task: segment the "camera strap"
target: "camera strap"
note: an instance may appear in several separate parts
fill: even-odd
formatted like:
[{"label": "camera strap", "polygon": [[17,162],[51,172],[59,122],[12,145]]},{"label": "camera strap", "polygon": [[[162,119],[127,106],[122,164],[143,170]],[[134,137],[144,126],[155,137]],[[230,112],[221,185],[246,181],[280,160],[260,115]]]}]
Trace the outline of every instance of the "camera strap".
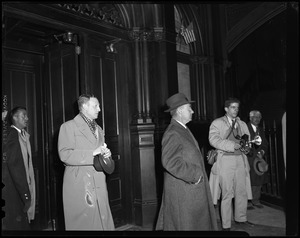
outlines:
[{"label": "camera strap", "polygon": [[[233,131],[234,126],[236,122],[236,120],[233,120],[233,122],[231,126],[231,129],[229,133],[225,139],[229,139],[228,138]],[[226,119],[228,120],[228,118]],[[228,122],[229,122],[230,121],[228,121]]]}]

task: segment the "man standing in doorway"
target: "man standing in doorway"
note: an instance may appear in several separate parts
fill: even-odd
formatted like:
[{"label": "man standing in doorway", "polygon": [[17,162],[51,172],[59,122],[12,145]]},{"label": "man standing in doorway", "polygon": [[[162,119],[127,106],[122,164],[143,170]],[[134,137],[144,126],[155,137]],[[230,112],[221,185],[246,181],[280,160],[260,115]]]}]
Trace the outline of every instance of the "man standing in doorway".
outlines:
[{"label": "man standing in doorway", "polygon": [[3,199],[5,200],[5,204],[4,208],[5,216],[2,221],[2,230],[30,230],[30,223],[35,217],[35,205],[36,201],[35,180],[33,167],[30,140],[29,141],[30,134],[24,129],[27,127],[28,121],[27,111],[25,107],[16,107],[10,112],[11,127],[6,140],[5,150],[6,154],[2,163],[2,180],[4,185],[3,192]]}]

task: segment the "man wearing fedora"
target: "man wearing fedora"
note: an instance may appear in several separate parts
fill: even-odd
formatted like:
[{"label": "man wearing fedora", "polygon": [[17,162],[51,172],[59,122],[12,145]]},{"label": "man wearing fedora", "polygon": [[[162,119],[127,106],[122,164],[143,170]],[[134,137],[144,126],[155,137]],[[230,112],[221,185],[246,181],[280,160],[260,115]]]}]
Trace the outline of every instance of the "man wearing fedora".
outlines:
[{"label": "man wearing fedora", "polygon": [[[63,200],[65,223],[66,230],[115,230],[114,223],[109,204],[108,194],[106,182],[106,173],[111,173],[114,168],[114,163],[111,159],[111,152],[105,143],[104,131],[95,121],[98,117],[100,111],[99,102],[95,96],[87,94],[82,94],[78,99],[79,114],[72,119],[62,124],[60,128],[58,140],[58,150],[61,161],[64,163],[65,167],[63,183]],[[105,168],[105,164],[110,166]]]},{"label": "man wearing fedora", "polygon": [[253,110],[249,112],[249,117],[250,121],[247,124],[250,134],[250,139],[251,141],[255,139],[255,137],[260,136],[261,140],[260,145],[253,143],[250,151],[247,155],[250,168],[250,174],[252,194],[253,196],[252,200],[248,202],[248,210],[251,210],[255,208],[263,208],[263,206],[260,202],[261,192],[262,185],[267,182],[267,175],[266,173],[268,169],[268,165],[263,158],[266,154],[268,150],[268,142],[265,136],[264,130],[259,125],[262,118],[261,112],[257,110]]},{"label": "man wearing fedora", "polygon": [[164,112],[170,112],[172,119],[164,134],[162,140],[162,165],[165,169],[164,174],[164,185],[161,205],[155,230],[217,230],[217,221],[207,177],[203,158],[198,143],[189,129],[186,124],[192,120],[193,111],[190,104],[194,101],[189,101],[184,94],[178,93],[167,99],[166,103],[169,108]]}]

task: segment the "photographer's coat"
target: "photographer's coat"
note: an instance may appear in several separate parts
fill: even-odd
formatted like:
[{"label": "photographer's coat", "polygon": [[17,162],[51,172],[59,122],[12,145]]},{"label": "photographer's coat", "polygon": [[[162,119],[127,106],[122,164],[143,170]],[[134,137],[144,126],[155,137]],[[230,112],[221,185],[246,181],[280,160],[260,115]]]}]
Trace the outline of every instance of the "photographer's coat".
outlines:
[{"label": "photographer's coat", "polygon": [[[211,169],[209,180],[210,187],[212,192],[213,203],[217,205],[217,202],[220,197],[221,192],[220,185],[220,179],[219,175],[223,165],[223,163],[226,163],[226,157],[224,156],[224,152],[234,152],[234,146],[235,142],[228,139],[225,139],[227,135],[231,128],[231,126],[228,121],[227,116],[223,116],[214,120],[210,126],[209,133],[209,141],[212,146],[217,149],[218,153],[217,158],[217,162],[214,163]],[[250,179],[250,168],[246,154],[242,154],[242,157],[246,174],[246,179],[245,183],[247,195],[248,199],[252,199],[252,195]],[[237,117],[236,122],[240,128],[242,134],[250,135],[248,128],[245,122],[241,121],[239,117]]]}]

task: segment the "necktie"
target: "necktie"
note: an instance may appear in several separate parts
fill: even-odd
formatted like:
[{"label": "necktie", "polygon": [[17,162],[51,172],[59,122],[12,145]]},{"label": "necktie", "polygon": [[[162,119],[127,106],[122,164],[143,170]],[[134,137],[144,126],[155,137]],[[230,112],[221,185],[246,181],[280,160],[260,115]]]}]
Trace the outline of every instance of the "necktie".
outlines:
[{"label": "necktie", "polygon": [[236,122],[235,119],[232,119],[232,126],[234,129],[235,123]]},{"label": "necktie", "polygon": [[22,139],[26,142],[26,138],[25,131],[23,128],[21,131],[21,135]]}]

